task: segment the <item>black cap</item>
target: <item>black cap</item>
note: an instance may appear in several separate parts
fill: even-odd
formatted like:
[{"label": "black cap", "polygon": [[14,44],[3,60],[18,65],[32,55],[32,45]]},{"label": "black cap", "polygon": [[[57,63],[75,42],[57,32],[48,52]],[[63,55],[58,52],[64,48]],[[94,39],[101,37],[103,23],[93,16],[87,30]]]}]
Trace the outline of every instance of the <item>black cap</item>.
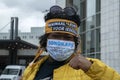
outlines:
[{"label": "black cap", "polygon": [[59,6],[55,5],[51,7],[49,11],[45,16],[44,18],[46,23],[47,20],[58,18],[56,19],[65,19],[70,20],[75,22],[78,26],[79,28],[81,21],[80,20],[80,16],[78,15],[73,7],[66,7],[63,9]]}]

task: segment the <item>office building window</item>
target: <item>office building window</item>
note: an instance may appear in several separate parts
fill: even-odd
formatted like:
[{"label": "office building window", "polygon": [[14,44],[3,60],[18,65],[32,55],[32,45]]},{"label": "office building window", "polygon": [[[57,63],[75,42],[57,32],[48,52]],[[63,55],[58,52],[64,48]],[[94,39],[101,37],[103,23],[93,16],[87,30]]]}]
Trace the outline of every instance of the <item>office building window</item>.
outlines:
[{"label": "office building window", "polygon": [[90,53],[95,52],[95,30],[91,30],[93,31],[88,31],[86,34],[86,47],[87,53]]},{"label": "office building window", "polygon": [[86,30],[89,30],[95,27],[95,22],[96,18],[95,20],[95,15],[92,16],[86,19]]},{"label": "office building window", "polygon": [[89,17],[95,15],[96,11],[95,8],[96,10],[95,3],[96,5],[96,0],[86,0],[86,4],[87,10],[86,8],[87,12],[86,10],[87,17]]},{"label": "office building window", "polygon": [[99,52],[100,50],[100,29],[96,29],[96,52]]},{"label": "office building window", "polygon": [[99,27],[101,23],[100,13],[96,14],[96,27]]},{"label": "office building window", "polygon": [[33,36],[29,36],[30,39],[33,39]]},{"label": "office building window", "polygon": [[80,16],[81,20],[85,18],[86,16],[86,0],[81,0],[80,3]]},{"label": "office building window", "polygon": [[23,40],[24,39],[28,38],[26,36],[22,36]]},{"label": "office building window", "polygon": [[81,34],[81,43],[82,53],[85,54],[86,52],[86,40],[85,33]]},{"label": "office building window", "polygon": [[7,39],[7,36],[3,36],[3,39]]},{"label": "office building window", "polygon": [[82,22],[80,28],[80,32],[82,32],[86,31],[86,20],[85,20],[83,21]]},{"label": "office building window", "polygon": [[36,39],[39,39],[40,36],[36,36]]},{"label": "office building window", "polygon": [[101,0],[96,0],[96,12],[99,12],[101,8]]}]

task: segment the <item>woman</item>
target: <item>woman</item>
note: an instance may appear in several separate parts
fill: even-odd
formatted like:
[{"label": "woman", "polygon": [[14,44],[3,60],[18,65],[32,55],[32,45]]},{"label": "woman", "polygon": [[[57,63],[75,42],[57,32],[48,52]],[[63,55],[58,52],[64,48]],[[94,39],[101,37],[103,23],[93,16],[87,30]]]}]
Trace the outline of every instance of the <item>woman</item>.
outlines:
[{"label": "woman", "polygon": [[[120,80],[120,75],[115,71],[111,68],[109,67],[99,60],[98,59],[88,58],[83,57],[80,53],[81,53],[80,48],[80,39],[77,32],[80,25],[80,19],[75,10],[71,7],[67,7],[63,9],[61,7],[57,6],[52,6],[50,9],[49,13],[45,16],[45,20],[46,24],[45,29],[45,33],[44,35],[40,37],[40,48],[35,58],[31,64],[27,67],[23,75],[23,76],[22,80]],[[39,59],[40,54],[43,52],[44,51],[48,52],[49,55],[44,57],[41,59]]]}]

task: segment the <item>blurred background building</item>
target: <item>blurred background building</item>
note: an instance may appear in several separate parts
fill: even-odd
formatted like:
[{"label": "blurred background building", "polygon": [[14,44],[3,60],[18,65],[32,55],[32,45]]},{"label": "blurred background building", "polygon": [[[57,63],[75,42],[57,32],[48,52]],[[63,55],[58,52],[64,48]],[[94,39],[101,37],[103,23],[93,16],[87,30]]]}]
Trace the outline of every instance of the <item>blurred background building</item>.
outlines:
[{"label": "blurred background building", "polygon": [[18,64],[27,66],[33,59],[37,51],[37,49],[39,45],[39,37],[44,34],[44,27],[31,27],[31,32],[22,32],[18,30],[18,22],[19,24],[18,20],[19,21],[18,17],[11,17],[10,25],[11,24],[9,27],[11,27],[9,31],[10,32],[0,32],[0,74],[1,72],[4,68],[6,65],[13,64]]},{"label": "blurred background building", "polygon": [[[24,32],[18,31],[18,34],[19,38],[23,40],[33,44],[37,46],[39,45],[39,37],[44,34],[44,27],[31,27],[31,32]],[[1,40],[5,40],[10,38],[10,33],[6,32],[2,33],[4,32],[0,33],[0,38]]]}]

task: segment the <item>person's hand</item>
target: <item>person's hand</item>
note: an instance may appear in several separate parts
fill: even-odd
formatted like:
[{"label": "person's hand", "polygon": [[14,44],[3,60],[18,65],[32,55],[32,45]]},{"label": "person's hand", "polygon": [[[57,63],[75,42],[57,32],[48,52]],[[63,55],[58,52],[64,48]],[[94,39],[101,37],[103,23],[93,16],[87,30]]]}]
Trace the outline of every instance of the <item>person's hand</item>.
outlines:
[{"label": "person's hand", "polygon": [[86,59],[86,58],[79,54],[77,54],[70,60],[69,64],[71,67],[78,70],[79,69],[81,69],[85,72],[87,72],[92,64],[92,62]]}]

